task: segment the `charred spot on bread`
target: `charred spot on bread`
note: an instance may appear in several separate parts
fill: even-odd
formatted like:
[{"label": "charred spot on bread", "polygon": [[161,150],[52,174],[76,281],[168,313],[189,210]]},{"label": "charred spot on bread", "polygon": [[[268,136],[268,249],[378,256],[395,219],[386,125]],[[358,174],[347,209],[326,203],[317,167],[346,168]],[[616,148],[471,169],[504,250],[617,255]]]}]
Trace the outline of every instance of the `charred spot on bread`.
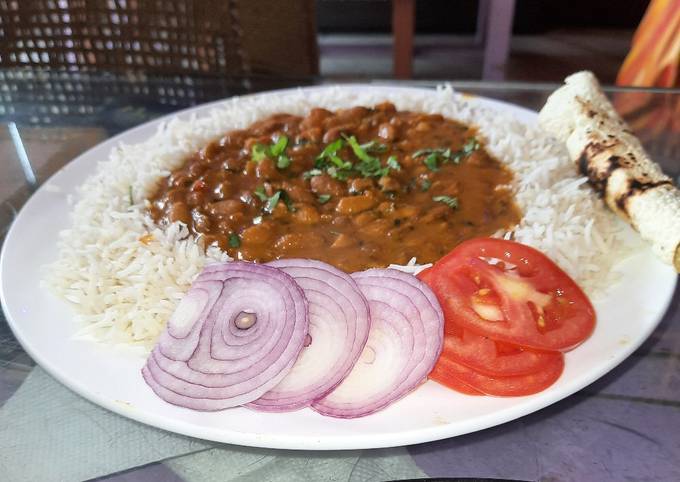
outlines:
[{"label": "charred spot on bread", "polygon": [[665,180],[650,182],[641,181],[636,179],[630,180],[629,190],[632,190],[636,192],[642,192],[662,186],[667,185],[673,185],[672,181],[668,180]]},{"label": "charred spot on bread", "polygon": [[627,214],[628,212],[627,203],[630,198],[652,189],[667,185],[673,186],[673,182],[669,180],[653,181],[648,182],[635,179],[628,180],[626,191],[616,197],[615,203],[618,209]]},{"label": "charred spot on bread", "polygon": [[596,156],[602,152],[615,146],[618,142],[614,141],[611,143],[602,143],[594,141],[590,141],[586,146],[584,150],[584,153],[592,158]]},{"label": "charred spot on bread", "polygon": [[591,161],[594,157],[616,144],[607,144],[595,142],[590,142],[586,147],[579,157],[578,162],[579,171],[584,175],[588,177],[589,182],[601,198],[606,192],[609,179],[613,171],[621,167],[625,167],[627,163],[625,159],[617,155],[610,155],[606,160],[606,165],[604,164],[598,168],[594,167]]}]

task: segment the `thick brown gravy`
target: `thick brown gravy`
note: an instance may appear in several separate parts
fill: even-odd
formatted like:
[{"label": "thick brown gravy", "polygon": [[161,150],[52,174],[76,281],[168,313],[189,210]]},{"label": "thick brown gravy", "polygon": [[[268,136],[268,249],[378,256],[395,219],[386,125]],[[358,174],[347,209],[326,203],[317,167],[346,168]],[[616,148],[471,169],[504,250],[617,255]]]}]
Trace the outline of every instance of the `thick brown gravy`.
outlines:
[{"label": "thick brown gravy", "polygon": [[[516,224],[521,216],[509,188],[513,174],[485,151],[476,138],[474,129],[441,116],[398,111],[389,102],[372,108],[356,107],[335,112],[314,108],[305,118],[281,113],[253,124],[245,130],[233,131],[191,156],[183,166],[161,181],[157,192],[151,199],[150,215],[159,225],[181,220],[208,245],[216,244],[234,258],[264,262],[280,258],[302,257],[322,260],[348,272],[395,264],[405,264],[414,256],[420,264],[436,261],[463,240],[478,236],[487,236]],[[354,141],[361,146],[353,150]]]}]

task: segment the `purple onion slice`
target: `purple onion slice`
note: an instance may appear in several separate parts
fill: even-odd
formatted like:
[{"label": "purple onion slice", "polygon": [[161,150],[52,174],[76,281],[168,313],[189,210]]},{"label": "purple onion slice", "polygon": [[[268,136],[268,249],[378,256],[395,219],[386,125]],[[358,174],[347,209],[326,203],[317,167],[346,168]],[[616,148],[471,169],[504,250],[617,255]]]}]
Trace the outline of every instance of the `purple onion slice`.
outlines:
[{"label": "purple onion slice", "polygon": [[303,291],[289,275],[272,267],[243,262],[228,262],[207,267],[195,281],[169,321],[168,325],[142,371],[145,380],[158,396],[170,403],[198,410],[219,410],[244,404],[255,400],[278,384],[290,371],[303,347],[309,326],[307,301]]},{"label": "purple onion slice", "polygon": [[350,372],[366,344],[370,326],[369,308],[368,303],[356,283],[350,276],[334,267],[320,261],[301,259],[282,259],[267,264],[291,275],[304,291],[309,303],[309,334],[306,345],[292,369],[282,381],[259,399],[248,404],[249,408],[265,411],[290,411],[307,407],[314,401],[323,397],[339,384]]},{"label": "purple onion slice", "polygon": [[323,415],[342,418],[361,417],[380,410],[413,390],[427,378],[442,350],[444,319],[440,305],[429,287],[413,276],[393,269],[370,269],[352,275],[369,302],[371,318],[371,327],[367,343],[359,359],[350,373],[338,386],[324,398],[313,403],[312,408]]}]

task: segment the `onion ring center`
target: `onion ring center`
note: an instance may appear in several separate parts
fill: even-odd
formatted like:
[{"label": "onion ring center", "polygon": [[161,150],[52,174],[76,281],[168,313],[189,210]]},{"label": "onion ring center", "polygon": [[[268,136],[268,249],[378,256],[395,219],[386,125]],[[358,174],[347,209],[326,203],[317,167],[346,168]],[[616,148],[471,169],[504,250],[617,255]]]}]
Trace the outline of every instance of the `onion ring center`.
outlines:
[{"label": "onion ring center", "polygon": [[257,321],[257,315],[254,313],[242,311],[235,318],[234,323],[237,328],[241,330],[246,330],[254,326]]}]

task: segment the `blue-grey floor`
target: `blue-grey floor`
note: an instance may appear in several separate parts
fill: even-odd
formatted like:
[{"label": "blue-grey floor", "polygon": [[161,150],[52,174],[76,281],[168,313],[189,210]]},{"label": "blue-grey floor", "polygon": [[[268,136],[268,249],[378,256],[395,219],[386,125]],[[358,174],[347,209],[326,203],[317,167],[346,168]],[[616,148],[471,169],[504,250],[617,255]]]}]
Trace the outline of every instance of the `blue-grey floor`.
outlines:
[{"label": "blue-grey floor", "polygon": [[[571,72],[584,69],[593,70],[603,83],[613,83],[617,72],[629,49],[633,30],[570,30],[566,31],[554,31],[538,35],[517,35],[512,38],[510,56],[506,71],[506,79],[523,81],[558,82]],[[340,80],[344,78],[390,78],[392,74],[392,40],[390,35],[344,34],[324,34],[319,36],[321,77]],[[483,55],[482,47],[474,45],[472,37],[445,35],[415,35],[414,78],[429,79],[473,80],[481,78]]]}]

